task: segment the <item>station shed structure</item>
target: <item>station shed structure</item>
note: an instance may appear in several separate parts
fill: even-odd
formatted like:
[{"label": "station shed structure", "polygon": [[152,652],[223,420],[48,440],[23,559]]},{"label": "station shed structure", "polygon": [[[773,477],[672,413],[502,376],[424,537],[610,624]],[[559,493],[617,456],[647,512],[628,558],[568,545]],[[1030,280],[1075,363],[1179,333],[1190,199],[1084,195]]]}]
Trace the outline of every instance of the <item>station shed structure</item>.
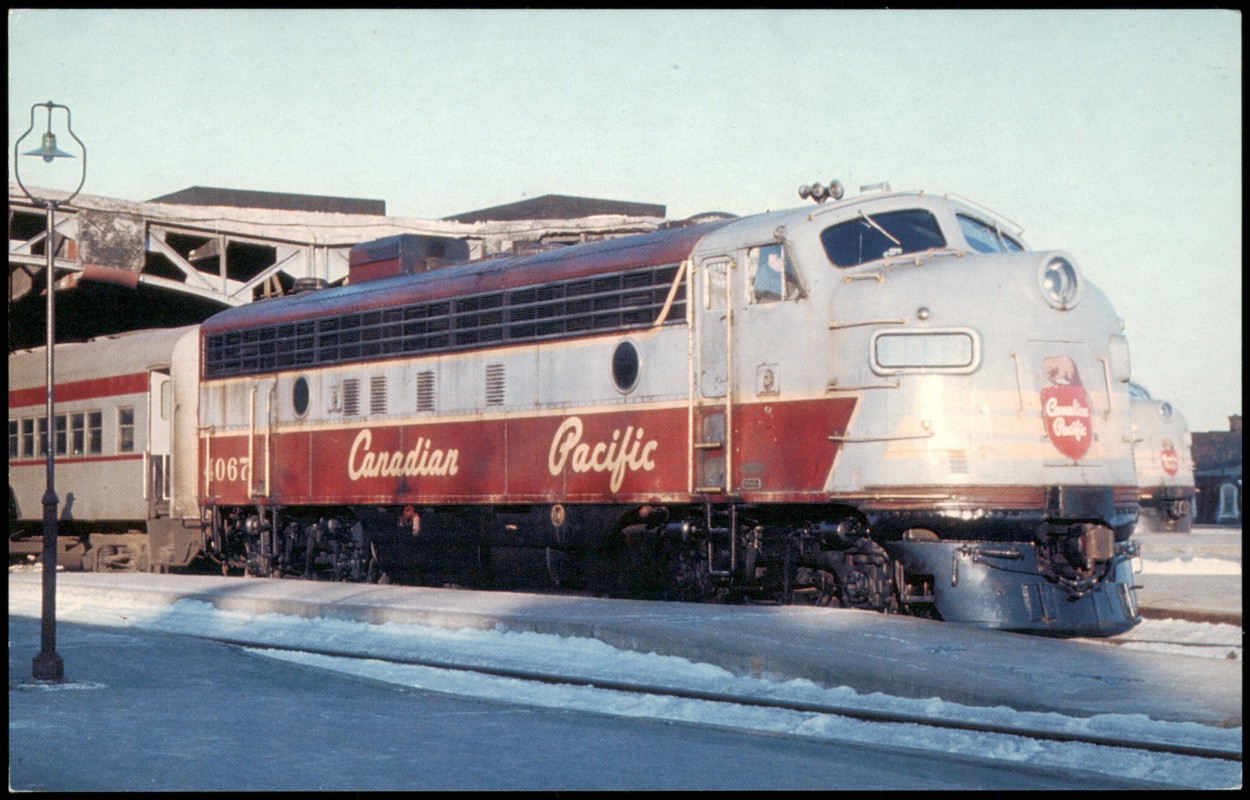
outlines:
[{"label": "station shed structure", "polygon": [[[197,186],[142,202],[82,194],[58,209],[55,233],[49,242],[44,211],[32,203],[14,182],[9,184],[9,351],[41,345],[44,338],[46,248],[54,247],[57,342],[73,341],[150,327],[171,327],[199,322],[220,310],[292,292],[300,280],[334,286],[348,280],[350,252],[354,245],[387,237],[409,235],[458,239],[466,244],[469,260],[655,230],[665,224],[663,205],[552,195],[437,220],[387,216],[383,200],[251,191]],[[67,193],[31,187],[37,197],[66,197]]]}]

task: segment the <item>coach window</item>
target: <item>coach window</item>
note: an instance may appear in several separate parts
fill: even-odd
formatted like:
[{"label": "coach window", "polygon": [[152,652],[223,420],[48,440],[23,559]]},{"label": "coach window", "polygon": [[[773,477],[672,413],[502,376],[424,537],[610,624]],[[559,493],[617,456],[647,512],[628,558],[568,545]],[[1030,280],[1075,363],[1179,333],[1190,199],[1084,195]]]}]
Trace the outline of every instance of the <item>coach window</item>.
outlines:
[{"label": "coach window", "polygon": [[784,299],[792,299],[800,295],[800,286],[795,269],[784,246],[779,243],[749,249],[747,260],[748,282],[751,293],[751,302],[756,303],[772,302]]},{"label": "coach window", "polygon": [[172,381],[166,380],[160,384],[160,416],[162,420],[169,421],[172,408]]},{"label": "coach window", "polygon": [[87,413],[87,452],[91,454],[98,454],[102,453],[102,422],[103,412],[96,411]]},{"label": "coach window", "polygon": [[134,421],[134,409],[129,407],[118,408],[118,451],[123,452],[132,452],[135,446],[134,434],[135,430]]},{"label": "coach window", "polygon": [[68,424],[67,415],[58,415],[55,419],[56,424],[55,439],[56,455],[67,455]]},{"label": "coach window", "polygon": [[85,415],[80,413],[71,415],[70,422],[71,453],[74,455],[82,455],[85,451]]},{"label": "coach window", "polygon": [[21,420],[22,454],[23,457],[33,457],[35,454],[35,421],[32,417]]}]

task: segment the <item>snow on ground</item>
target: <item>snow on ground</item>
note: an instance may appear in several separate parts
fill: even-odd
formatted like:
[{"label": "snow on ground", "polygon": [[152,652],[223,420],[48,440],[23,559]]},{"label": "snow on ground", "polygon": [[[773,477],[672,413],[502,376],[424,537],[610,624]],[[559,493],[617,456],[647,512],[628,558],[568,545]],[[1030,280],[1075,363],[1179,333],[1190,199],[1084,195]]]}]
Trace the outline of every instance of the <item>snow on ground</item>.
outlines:
[{"label": "snow on ground", "polygon": [[1243,660],[1243,633],[1241,627],[1235,625],[1187,621],[1171,619],[1145,619],[1131,630],[1110,640],[1086,640],[1094,643],[1113,644],[1128,649],[1239,661]]},{"label": "snow on ground", "polygon": [[1162,560],[1144,560],[1142,574],[1151,575],[1241,575],[1241,566],[1239,562],[1222,559],[1197,557],[1198,558],[1182,558]]},{"label": "snow on ground", "polygon": [[[1078,770],[1197,788],[1226,788],[1241,785],[1240,764],[1019,737],[949,731],[919,725],[870,723],[833,715],[755,708],[743,705],[627,693],[578,686],[538,684],[482,674],[385,662],[368,656],[404,657],[472,664],[707,691],[746,697],[764,697],[1114,737],[1140,738],[1241,750],[1242,729],[1219,729],[1191,723],[1163,723],[1138,715],[1103,715],[1082,719],[1058,714],[963,706],[936,698],[916,699],[858,693],[846,687],[825,688],[804,680],[774,681],[736,676],[721,668],[676,657],[619,650],[598,640],[496,630],[452,630],[400,623],[375,624],[278,614],[257,614],[217,609],[205,602],[182,600],[170,605],[151,605],[120,592],[101,594],[59,587],[57,618],[72,622],[256,642],[252,652],[337,672],[436,692],[623,717],[642,717],[891,747],[912,748]],[[10,615],[39,617],[41,596],[36,584],[10,584]],[[363,657],[342,657],[274,650],[268,646],[340,651]]]},{"label": "snow on ground", "polygon": [[1197,526],[1188,534],[1149,534],[1133,537],[1142,549],[1142,573],[1149,575],[1207,575],[1216,576],[1241,574],[1242,529],[1238,528],[1221,528],[1210,526]]}]

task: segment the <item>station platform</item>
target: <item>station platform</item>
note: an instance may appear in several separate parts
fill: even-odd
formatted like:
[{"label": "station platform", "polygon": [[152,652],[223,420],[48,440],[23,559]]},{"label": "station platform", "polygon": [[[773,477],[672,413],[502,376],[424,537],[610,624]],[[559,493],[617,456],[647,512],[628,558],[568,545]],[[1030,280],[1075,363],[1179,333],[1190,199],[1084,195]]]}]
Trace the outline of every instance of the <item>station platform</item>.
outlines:
[{"label": "station platform", "polygon": [[1241,564],[1242,556],[1242,528],[1202,526],[1187,534],[1146,534],[1133,537],[1141,547],[1144,571],[1136,576],[1139,610],[1143,617],[1157,619],[1173,618],[1194,621],[1241,625],[1243,605]]},{"label": "station platform", "polygon": [[[1095,642],[1026,636],[865,611],[789,606],[725,606],[454,589],[195,576],[118,573],[63,573],[57,576],[58,603],[126,597],[126,602],[165,607],[182,600],[195,600],[226,610],[372,623],[416,624],[451,629],[471,628],[529,632],[594,639],[623,650],[667,655],[719,666],[734,674],[780,680],[802,678],[827,687],[847,686],[861,693],[879,692],[899,697],[934,698],[974,706],[1004,706],[1023,711],[1049,711],[1079,717],[1103,714],[1139,714],[1157,720],[1236,728],[1242,724],[1242,663],[1131,650]],[[28,598],[38,590],[41,575],[34,572],[9,574],[11,614],[15,595]]]}]

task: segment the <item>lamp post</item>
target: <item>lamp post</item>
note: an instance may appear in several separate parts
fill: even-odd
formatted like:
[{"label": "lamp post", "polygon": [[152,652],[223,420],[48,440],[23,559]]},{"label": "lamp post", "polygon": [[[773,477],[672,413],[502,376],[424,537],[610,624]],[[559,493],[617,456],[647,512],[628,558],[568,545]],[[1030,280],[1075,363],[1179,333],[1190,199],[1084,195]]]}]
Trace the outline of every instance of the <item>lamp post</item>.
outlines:
[{"label": "lamp post", "polygon": [[[41,623],[41,652],[33,659],[32,674],[34,679],[61,682],[64,677],[64,663],[56,650],[55,591],[57,556],[57,498],[54,477],[55,463],[56,423],[54,413],[54,359],[55,329],[54,266],[56,245],[55,224],[55,211],[59,204],[67,204],[77,195],[85,181],[86,159],[86,145],[72,132],[69,107],[48,101],[31,106],[31,127],[16,141],[14,149],[14,174],[21,189],[32,202],[46,210],[46,425],[47,437],[45,441],[46,467],[46,490],[43,496],[43,526],[42,577],[43,603]],[[59,150],[51,127],[54,109],[63,109],[66,117],[66,130],[82,149],[81,175],[77,188],[65,199],[35,197],[21,180],[19,151],[21,142],[34,131],[36,112],[40,107],[47,110],[47,126],[39,148],[20,154],[24,156],[38,156],[48,163],[58,158],[75,158],[72,154]]]}]

